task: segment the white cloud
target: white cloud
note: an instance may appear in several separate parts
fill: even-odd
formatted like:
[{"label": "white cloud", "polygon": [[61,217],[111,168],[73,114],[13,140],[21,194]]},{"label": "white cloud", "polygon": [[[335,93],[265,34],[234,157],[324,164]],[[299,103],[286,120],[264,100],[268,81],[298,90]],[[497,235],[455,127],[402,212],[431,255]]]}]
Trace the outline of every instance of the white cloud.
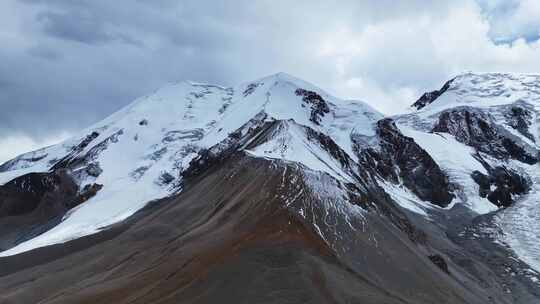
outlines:
[{"label": "white cloud", "polygon": [[[440,88],[447,79],[462,71],[487,71],[540,72],[540,43],[517,39],[505,44],[495,44],[494,37],[527,37],[538,28],[540,0],[471,0],[437,1],[417,0],[341,1],[337,4],[324,1],[238,1],[234,4],[198,0],[145,2],[128,0],[109,1],[29,0],[5,0],[0,3],[0,45],[0,76],[0,139],[16,132],[25,136],[16,146],[30,148],[43,143],[40,138],[66,130],[71,132],[92,123],[124,105],[133,98],[145,94],[166,82],[188,79],[231,85],[280,71],[284,71],[305,79],[340,97],[367,101],[382,112],[395,113],[409,107],[423,92]],[[96,19],[88,23],[77,22],[77,14],[81,10]]]},{"label": "white cloud", "polygon": [[491,25],[475,2],[469,1],[454,1],[455,5],[442,15],[432,16],[428,14],[415,16],[409,15],[374,23],[359,29],[347,24],[338,31],[324,36],[320,49],[320,55],[333,62],[336,68],[333,86],[342,95],[357,96],[371,103],[377,108],[390,114],[407,108],[422,93],[427,90],[437,89],[447,80],[456,74],[466,71],[479,71],[540,72],[540,42],[528,43],[521,38],[510,44],[496,44],[489,36]]},{"label": "white cloud", "polygon": [[478,0],[481,6],[483,7],[491,25],[490,32],[490,37],[499,42],[510,42],[516,39],[523,38],[527,40],[537,40],[540,36],[540,1],[536,0]]},{"label": "white cloud", "polygon": [[38,141],[28,136],[22,135],[17,135],[11,136],[4,138],[0,138],[0,164],[1,164],[23,153],[35,150],[40,148],[58,143],[70,136],[66,133],[62,133],[53,137],[49,137],[42,140]]}]

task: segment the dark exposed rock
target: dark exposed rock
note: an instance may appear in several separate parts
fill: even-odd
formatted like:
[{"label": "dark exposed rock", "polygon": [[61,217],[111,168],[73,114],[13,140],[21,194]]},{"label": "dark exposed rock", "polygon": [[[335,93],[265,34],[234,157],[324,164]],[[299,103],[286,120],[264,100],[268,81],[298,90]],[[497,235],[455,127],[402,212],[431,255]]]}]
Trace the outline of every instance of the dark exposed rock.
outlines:
[{"label": "dark exposed rock", "polygon": [[504,187],[497,187],[493,192],[489,193],[487,197],[489,201],[498,206],[502,206],[506,207],[512,204],[513,200],[510,192],[508,188],[503,186]]},{"label": "dark exposed rock", "polygon": [[191,160],[187,169],[181,172],[181,174],[184,178],[188,178],[192,176],[195,176],[201,173],[211,166],[220,162],[224,159],[225,154],[218,154],[214,153],[209,149],[204,149],[200,151],[198,156],[192,160]]},{"label": "dark exposed rock", "polygon": [[96,195],[98,191],[99,191],[103,188],[102,184],[93,183],[95,184],[90,184],[86,185],[74,199],[70,200],[66,200],[64,204],[67,209],[68,210],[69,210],[83,203]]},{"label": "dark exposed rock", "polygon": [[141,126],[147,126],[148,124],[148,120],[146,119],[144,119],[140,121],[139,124]]},{"label": "dark exposed rock", "polygon": [[[482,113],[469,108],[459,108],[446,111],[439,116],[439,120],[432,130],[434,132],[445,132],[454,135],[457,140],[471,146],[478,147],[498,139],[496,130],[492,127],[488,117]],[[497,153],[502,153],[501,148],[496,146],[500,152]]]},{"label": "dark exposed rock", "polygon": [[538,163],[538,152],[532,151],[523,145],[518,143],[518,138],[494,123],[491,117],[480,110],[467,107],[461,107],[448,110],[440,114],[439,120],[432,130],[434,132],[443,132],[451,134],[455,136],[456,140],[477,149],[477,150],[500,159],[505,159],[512,158],[530,164]]},{"label": "dark exposed rock", "polygon": [[313,140],[319,144],[325,150],[335,159],[336,159],[344,169],[353,175],[354,169],[353,162],[347,154],[347,153],[340,148],[335,142],[332,138],[323,133],[316,131],[309,127],[305,127],[308,140],[312,141]]},{"label": "dark exposed rock", "polygon": [[491,192],[490,189],[492,182],[491,178],[489,176],[482,173],[478,171],[473,171],[471,175],[472,179],[479,185],[479,194],[480,196],[485,198]]},{"label": "dark exposed rock", "polygon": [[389,178],[395,182],[398,182],[398,176],[402,180],[404,185],[420,198],[440,206],[445,206],[449,204],[453,198],[452,188],[445,174],[426,151],[421,148],[412,138],[404,136],[395,125],[392,119],[383,119],[377,123],[377,133],[380,139],[381,153],[376,153],[373,149],[367,152],[373,159],[379,174],[385,178]]},{"label": "dark exposed rock", "polygon": [[79,151],[81,151],[89,145],[93,140],[99,136],[99,133],[94,131],[89,135],[78,145],[74,148],[74,150]]},{"label": "dark exposed rock", "polygon": [[418,110],[421,109],[427,105],[432,103],[434,101],[449,89],[451,84],[452,83],[454,79],[451,79],[443,85],[443,86],[440,90],[436,90],[431,92],[424,93],[412,106]]},{"label": "dark exposed rock", "polygon": [[175,178],[174,176],[167,172],[163,172],[159,177],[158,183],[161,185],[167,185],[171,183],[175,180]]},{"label": "dark exposed rock", "polygon": [[[118,137],[124,134],[123,128],[116,132],[99,143],[95,145],[85,153],[82,153],[84,149],[88,146],[91,141],[99,136],[100,133],[94,132],[84,140],[85,144],[83,145],[79,144],[76,148],[72,149],[72,152],[67,155],[52,166],[51,170],[64,169],[74,169],[78,168],[83,167],[89,164],[93,161],[97,159],[98,155],[107,148],[109,144],[118,142]],[[93,138],[90,140],[88,139]]]},{"label": "dark exposed rock", "polygon": [[315,92],[299,88],[295,92],[296,96],[301,96],[304,103],[310,105],[311,109],[310,120],[319,126],[322,116],[323,118],[325,114],[330,112],[328,105],[324,99],[320,95]]},{"label": "dark exposed rock", "polygon": [[65,197],[75,196],[78,188],[64,170],[51,173],[31,173],[17,178],[0,187],[0,218],[8,216],[17,216],[29,213],[35,210],[43,201],[44,197],[60,196]]},{"label": "dark exposed rock", "polygon": [[433,254],[435,255],[430,255],[429,258],[433,263],[443,271],[448,274],[450,274],[448,267],[448,266],[445,260],[442,256],[438,254]]},{"label": "dark exposed rock", "polygon": [[85,137],[79,144],[73,147],[72,148],[72,153],[78,153],[85,149],[91,142],[99,136],[99,133],[94,131],[95,132],[93,132]]},{"label": "dark exposed rock", "polygon": [[512,106],[506,114],[507,121],[510,126],[515,129],[523,135],[533,141],[535,141],[534,137],[529,131],[529,127],[532,123],[533,116],[531,111],[522,106],[514,105],[516,106]]},{"label": "dark exposed rock", "polygon": [[50,229],[60,222],[66,212],[91,198],[101,189],[102,185],[95,184],[87,185],[80,192],[72,176],[65,170],[61,169],[52,172],[44,173],[32,173],[19,177],[0,187],[0,251],[11,248]]},{"label": "dark exposed rock", "polygon": [[263,84],[264,83],[252,83],[247,86],[248,87],[244,90],[243,95],[245,97],[246,97],[250,95],[254,92],[256,88]]},{"label": "dark exposed rock", "polygon": [[394,165],[392,158],[384,156],[381,152],[370,147],[361,149],[360,150],[356,144],[355,146],[355,152],[359,158],[360,170],[364,169],[373,171],[373,173],[377,174],[383,177],[389,181],[393,183],[399,183],[399,172]]},{"label": "dark exposed rock", "polygon": [[198,156],[190,161],[188,168],[180,173],[185,179],[199,174],[212,166],[220,163],[237,151],[239,147],[256,134],[261,133],[261,131],[270,128],[274,122],[266,122],[267,115],[262,111],[247,123],[237,130],[229,134],[229,135],[226,139],[214,146],[208,149],[203,149],[198,152]]},{"label": "dark exposed rock", "polygon": [[488,200],[499,207],[507,207],[514,203],[513,195],[521,195],[526,193],[530,190],[531,184],[530,179],[510,169],[503,167],[497,167],[495,168],[488,168],[489,175],[486,175],[478,171],[474,171],[471,176],[475,182],[479,185],[479,195],[482,197],[487,197]]}]

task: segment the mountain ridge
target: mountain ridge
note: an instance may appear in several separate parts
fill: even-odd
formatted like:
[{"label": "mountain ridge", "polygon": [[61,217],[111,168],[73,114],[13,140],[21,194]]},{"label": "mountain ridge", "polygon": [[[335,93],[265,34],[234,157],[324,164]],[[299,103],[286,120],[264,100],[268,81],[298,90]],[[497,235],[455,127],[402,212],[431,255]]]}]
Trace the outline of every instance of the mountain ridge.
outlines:
[{"label": "mountain ridge", "polygon": [[[256,284],[254,288],[269,296],[268,301],[308,298],[322,303],[355,301],[401,303],[432,303],[439,300],[454,303],[528,303],[539,296],[536,244],[523,244],[514,222],[500,220],[507,211],[525,222],[519,206],[532,204],[536,194],[538,119],[540,111],[540,78],[500,74],[466,74],[456,77],[445,89],[424,98],[425,103],[418,111],[386,118],[366,104],[336,98],[310,84],[287,74],[279,73],[231,88],[188,82],[170,85],[140,99],[63,143],[22,155],[0,166],[0,208],[6,204],[1,195],[25,197],[18,204],[31,204],[15,221],[30,221],[32,229],[22,227],[8,238],[0,233],[4,246],[0,262],[27,265],[17,257],[55,258],[36,266],[41,271],[58,271],[64,261],[76,262],[106,248],[102,270],[112,267],[123,283],[121,288],[107,279],[91,292],[94,298],[104,296],[117,301],[169,301],[193,294],[174,293],[163,276],[185,287],[181,277],[163,267],[149,280],[141,277],[137,284],[154,281],[157,290],[144,295],[127,289],[136,269],[153,272],[152,264],[135,257],[146,243],[156,247],[144,256],[149,260],[175,261],[166,253],[186,250],[193,255],[176,256],[188,265],[197,259],[197,249],[210,257],[214,242],[213,233],[223,233],[221,238],[232,242],[244,258],[233,263],[254,265],[241,271],[249,278],[253,269],[272,269],[271,261],[310,264],[314,257],[321,272],[313,280],[304,267],[287,274],[305,282],[300,295],[285,292],[283,297],[267,294],[272,285]],[[32,222],[38,206],[50,206],[46,198],[63,188],[59,182],[31,197],[35,185],[7,188],[13,178],[22,178],[40,171],[44,179],[64,171],[78,190],[61,200],[66,208]],[[214,285],[231,269],[220,262],[203,267],[202,260],[196,263]],[[19,280],[25,281],[29,272],[16,267],[0,277],[0,286],[18,286]],[[64,273],[57,281],[68,282],[72,276],[82,276],[93,282],[101,277],[85,265]],[[352,274],[350,281],[366,294],[349,292],[337,275]],[[86,288],[81,286],[62,301],[83,301]],[[87,244],[72,255],[55,250],[75,244]],[[321,262],[311,243],[331,256],[331,263]],[[116,255],[124,257],[135,268],[115,267]],[[316,294],[312,286],[320,286],[322,280],[335,287]],[[186,266],[175,270],[189,278],[194,270]],[[294,243],[294,254],[285,258],[283,249]],[[259,259],[272,243],[271,260]],[[116,227],[124,227],[114,236],[100,237]],[[55,284],[53,279],[36,283],[35,287]],[[268,217],[274,214],[281,214],[274,227]],[[14,299],[19,295],[12,288],[7,298]],[[228,253],[221,258],[232,262]],[[306,251],[315,255],[306,260]],[[0,226],[8,220],[0,216]],[[123,245],[114,248],[115,239]],[[35,235],[35,226],[43,228]],[[215,298],[207,293],[207,302]],[[37,300],[28,294],[28,302]],[[63,292],[57,285],[54,292]]]}]

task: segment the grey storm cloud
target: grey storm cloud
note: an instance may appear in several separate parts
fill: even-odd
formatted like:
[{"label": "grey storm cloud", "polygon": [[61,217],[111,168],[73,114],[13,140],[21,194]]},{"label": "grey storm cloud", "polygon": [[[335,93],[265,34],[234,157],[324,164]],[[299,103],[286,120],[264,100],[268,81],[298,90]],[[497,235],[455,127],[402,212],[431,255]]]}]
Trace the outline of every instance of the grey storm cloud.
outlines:
[{"label": "grey storm cloud", "polygon": [[102,23],[96,20],[95,16],[77,13],[63,13],[45,12],[39,14],[36,19],[42,26],[45,33],[49,35],[63,39],[93,44],[94,43],[103,43],[114,39],[114,36],[106,33]]},{"label": "grey storm cloud", "polygon": [[109,33],[105,27],[106,23],[100,21],[98,17],[94,14],[86,14],[83,12],[76,11],[66,13],[44,12],[37,15],[36,19],[42,27],[45,34],[61,39],[70,40],[90,44],[98,44],[105,43],[116,40],[126,43],[137,45],[141,45],[141,42],[136,39],[120,33]]},{"label": "grey storm cloud", "polygon": [[[455,73],[469,69],[540,70],[539,62],[532,59],[516,61],[515,57],[532,58],[539,53],[533,33],[539,33],[533,18],[529,20],[523,11],[531,11],[531,1],[512,0],[513,6],[504,1],[469,0],[441,1],[414,0],[408,1],[383,0],[377,1],[247,1],[157,0],[4,0],[0,5],[0,145],[5,137],[24,136],[38,142],[61,133],[70,133],[94,123],[138,97],[168,82],[186,79],[232,85],[280,71],[284,71],[305,79],[341,97],[363,99],[385,112],[404,108],[425,90],[435,89]],[[502,21],[525,20],[510,31],[503,31]],[[497,40],[504,40],[508,45],[497,47]],[[518,41],[526,37],[524,44]]]}]

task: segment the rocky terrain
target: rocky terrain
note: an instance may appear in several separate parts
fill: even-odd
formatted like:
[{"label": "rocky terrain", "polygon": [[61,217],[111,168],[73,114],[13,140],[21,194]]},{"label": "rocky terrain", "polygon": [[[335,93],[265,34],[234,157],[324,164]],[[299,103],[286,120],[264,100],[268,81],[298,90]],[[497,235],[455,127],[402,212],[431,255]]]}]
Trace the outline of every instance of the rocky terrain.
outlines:
[{"label": "rocky terrain", "polygon": [[504,74],[462,74],[447,82],[441,89],[422,95],[407,114],[385,117],[361,101],[342,100],[290,75],[281,73],[229,88],[213,85],[185,82],[172,84],[142,98],[63,143],[21,155],[0,166],[0,303],[395,303],[534,303],[540,300],[540,264],[538,188],[540,76]]}]

